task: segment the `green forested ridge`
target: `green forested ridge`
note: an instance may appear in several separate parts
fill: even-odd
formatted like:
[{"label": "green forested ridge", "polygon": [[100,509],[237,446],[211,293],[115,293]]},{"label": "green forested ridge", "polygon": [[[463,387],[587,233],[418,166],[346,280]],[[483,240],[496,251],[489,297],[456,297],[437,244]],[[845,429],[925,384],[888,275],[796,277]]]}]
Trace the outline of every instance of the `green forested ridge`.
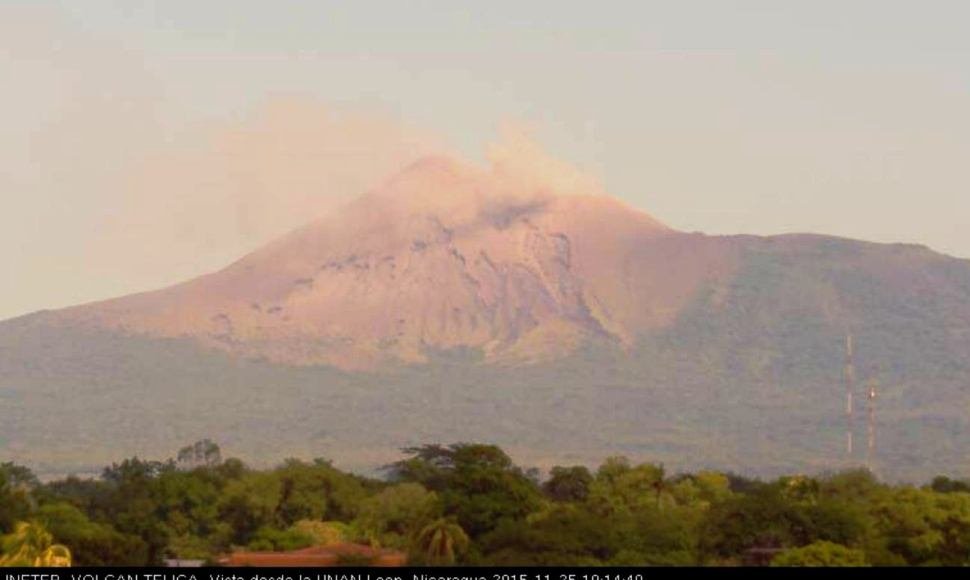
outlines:
[{"label": "green forested ridge", "polygon": [[500,447],[481,444],[451,444],[405,448],[405,458],[386,467],[382,478],[370,478],[344,472],[325,460],[287,460],[275,468],[257,471],[232,458],[195,467],[131,458],[105,468],[99,479],[66,478],[41,484],[27,469],[5,462],[0,470],[0,546],[15,546],[17,526],[26,522],[43,537],[69,549],[74,565],[159,563],[164,558],[211,559],[235,549],[284,550],[346,541],[406,551],[412,562],[429,564],[728,565],[970,565],[970,481],[938,476],[925,486],[883,484],[865,470],[850,470],[817,477],[796,475],[761,481],[715,471],[671,473],[660,463],[632,463],[623,457],[607,457],[595,471],[581,466],[559,466],[540,478],[537,470],[519,468]]}]

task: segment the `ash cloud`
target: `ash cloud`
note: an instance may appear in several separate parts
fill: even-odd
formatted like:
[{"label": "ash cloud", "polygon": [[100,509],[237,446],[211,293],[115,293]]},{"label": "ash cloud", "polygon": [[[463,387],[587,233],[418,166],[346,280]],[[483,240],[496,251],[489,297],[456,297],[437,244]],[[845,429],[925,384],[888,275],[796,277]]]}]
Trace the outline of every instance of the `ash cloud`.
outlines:
[{"label": "ash cloud", "polygon": [[174,237],[170,242],[207,249],[224,247],[253,248],[343,206],[373,190],[406,167],[426,159],[444,160],[465,178],[475,180],[474,195],[458,195],[437,183],[403,201],[413,211],[448,212],[456,216],[485,217],[496,222],[542,208],[554,195],[603,194],[600,181],[547,153],[523,126],[507,125],[501,128],[498,139],[488,145],[484,167],[450,152],[443,138],[378,113],[336,109],[310,99],[288,98],[272,100],[237,121],[195,130],[139,164],[127,177],[132,203],[120,214],[138,217],[142,233],[153,230],[155,238]]},{"label": "ash cloud", "polygon": [[[311,96],[271,95],[245,112],[222,111],[217,119],[173,101],[145,55],[83,29],[54,10],[25,5],[0,7],[0,26],[5,46],[0,58],[0,80],[5,80],[8,113],[0,146],[6,165],[0,173],[0,189],[8,202],[3,228],[14,241],[4,256],[16,288],[0,306],[0,319],[45,307],[57,307],[160,287],[214,270],[373,189],[407,165],[429,154],[457,158],[445,138],[384,112],[332,105]],[[576,187],[524,132],[507,128],[488,152],[486,165],[474,169],[490,178],[488,195],[475,208],[496,218],[557,192]]]}]

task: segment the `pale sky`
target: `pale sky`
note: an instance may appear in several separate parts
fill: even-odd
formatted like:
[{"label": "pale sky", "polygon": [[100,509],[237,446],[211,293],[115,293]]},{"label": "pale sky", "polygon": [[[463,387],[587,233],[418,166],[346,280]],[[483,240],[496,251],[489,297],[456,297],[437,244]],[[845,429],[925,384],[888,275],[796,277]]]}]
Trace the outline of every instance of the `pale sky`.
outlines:
[{"label": "pale sky", "polygon": [[970,1],[865,1],[471,2],[106,1],[0,2],[0,318],[158,287],[215,269],[375,182],[407,158],[426,150],[447,150],[480,161],[503,123],[525,124],[546,150],[598,177],[608,190],[677,229],[715,233],[774,233],[809,231],[870,240],[917,242],[956,256],[970,258]]}]

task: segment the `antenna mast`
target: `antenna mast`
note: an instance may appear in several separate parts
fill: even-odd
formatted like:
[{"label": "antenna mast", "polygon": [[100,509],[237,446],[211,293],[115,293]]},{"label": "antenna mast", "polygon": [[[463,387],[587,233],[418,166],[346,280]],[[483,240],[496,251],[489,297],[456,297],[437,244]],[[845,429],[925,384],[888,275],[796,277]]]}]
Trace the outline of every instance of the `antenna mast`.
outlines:
[{"label": "antenna mast", "polygon": [[853,450],[853,392],[855,380],[855,374],[853,348],[853,340],[851,332],[847,332],[846,337],[846,352],[844,372],[844,379],[846,391],[846,452],[847,456],[851,457]]},{"label": "antenna mast", "polygon": [[876,441],[875,418],[875,409],[877,393],[878,380],[873,376],[868,382],[867,405],[867,446],[866,465],[868,470],[872,473]]}]

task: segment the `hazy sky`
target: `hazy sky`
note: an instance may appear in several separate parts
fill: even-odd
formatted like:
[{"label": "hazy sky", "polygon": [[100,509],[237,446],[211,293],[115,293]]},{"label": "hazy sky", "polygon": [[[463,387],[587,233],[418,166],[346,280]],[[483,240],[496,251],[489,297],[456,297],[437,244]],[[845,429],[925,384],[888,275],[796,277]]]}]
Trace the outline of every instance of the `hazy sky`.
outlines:
[{"label": "hazy sky", "polygon": [[598,176],[609,191],[676,228],[716,233],[813,231],[873,240],[918,242],[957,256],[970,257],[970,2],[861,1],[477,2],[118,1],[0,2],[0,318],[165,285],[220,266],[381,178],[395,166],[424,151],[449,150],[479,161],[503,123],[525,124],[548,151]]}]

